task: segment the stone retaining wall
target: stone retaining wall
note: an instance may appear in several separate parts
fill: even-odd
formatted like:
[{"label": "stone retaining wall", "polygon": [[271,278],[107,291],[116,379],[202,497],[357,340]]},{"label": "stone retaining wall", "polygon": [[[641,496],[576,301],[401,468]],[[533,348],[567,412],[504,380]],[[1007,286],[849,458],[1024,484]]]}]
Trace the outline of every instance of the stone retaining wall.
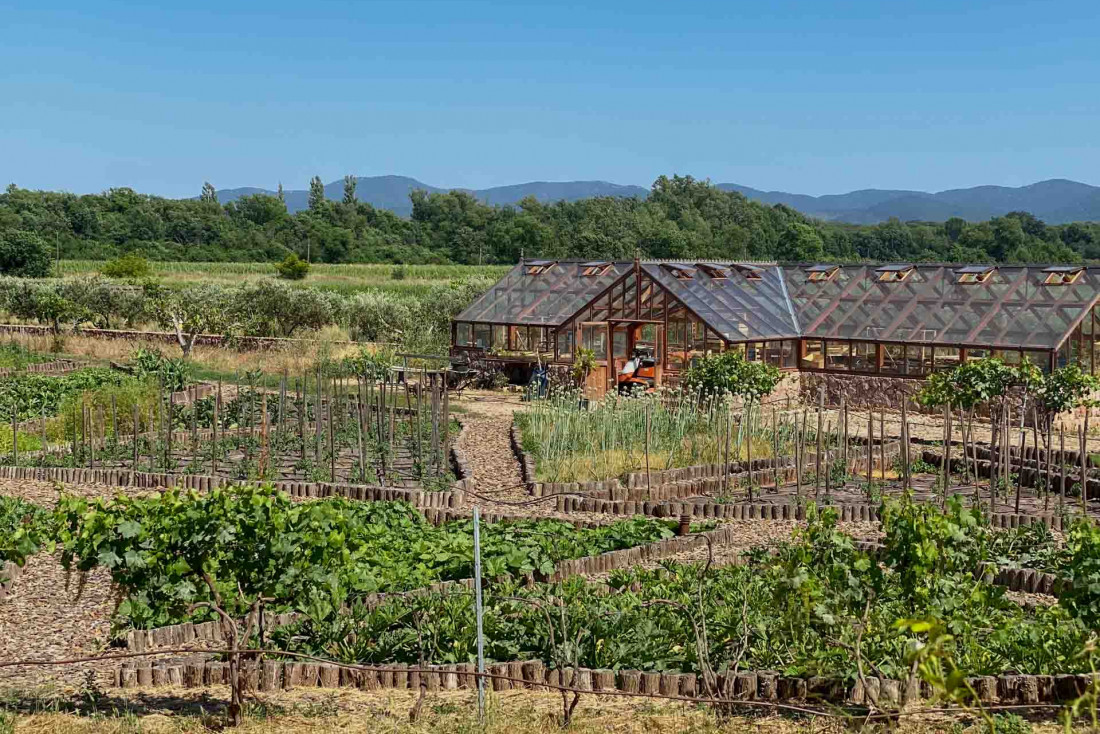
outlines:
[{"label": "stone retaining wall", "polygon": [[[335,688],[422,690],[431,693],[446,690],[476,688],[476,664],[411,666],[400,664],[348,668],[329,663],[265,660],[261,663],[248,663],[244,669],[248,687],[267,692],[304,687]],[[743,671],[718,676],[718,685],[728,699],[777,702],[796,701],[862,705],[875,702],[880,709],[933,698],[933,689],[923,682],[870,677],[849,685],[840,679],[821,677],[788,677],[774,671]],[[555,690],[558,685],[594,693],[621,693],[706,699],[707,693],[701,677],[691,673],[576,668],[559,669],[531,660],[488,664],[485,671],[491,676],[485,687],[497,691],[518,689]],[[967,678],[983,704],[1013,704],[1020,705],[1070,702],[1082,696],[1089,688],[1093,678],[1088,675],[1004,675]],[[123,664],[115,673],[114,686],[125,688],[174,685],[194,688],[229,683],[229,663],[198,657]]]}]

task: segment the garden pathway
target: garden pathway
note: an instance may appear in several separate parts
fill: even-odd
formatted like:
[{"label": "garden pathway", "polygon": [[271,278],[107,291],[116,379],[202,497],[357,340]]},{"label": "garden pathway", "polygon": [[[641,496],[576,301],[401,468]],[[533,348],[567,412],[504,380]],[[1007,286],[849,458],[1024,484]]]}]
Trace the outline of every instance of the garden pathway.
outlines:
[{"label": "garden pathway", "polygon": [[466,454],[478,493],[496,499],[515,502],[530,499],[523,482],[519,464],[511,448],[510,435],[514,411],[523,409],[519,395],[499,392],[487,393],[470,393],[464,396],[462,404],[466,411],[463,420],[465,427],[458,444]]}]

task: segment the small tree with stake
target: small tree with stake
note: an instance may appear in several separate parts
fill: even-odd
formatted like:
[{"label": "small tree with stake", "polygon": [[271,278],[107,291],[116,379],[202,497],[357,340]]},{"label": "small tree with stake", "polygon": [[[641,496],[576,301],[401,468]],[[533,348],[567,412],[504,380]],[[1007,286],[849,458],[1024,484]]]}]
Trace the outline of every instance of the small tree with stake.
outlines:
[{"label": "small tree with stake", "polygon": [[748,362],[740,352],[730,350],[721,353],[705,355],[685,373],[684,382],[686,388],[699,393],[721,398],[727,394],[742,398],[744,417],[743,424],[747,431],[745,439],[748,450],[747,458],[749,466],[749,495],[752,499],[752,476],[751,471],[752,453],[752,417],[754,405],[773,392],[785,375],[776,367],[762,362]]}]

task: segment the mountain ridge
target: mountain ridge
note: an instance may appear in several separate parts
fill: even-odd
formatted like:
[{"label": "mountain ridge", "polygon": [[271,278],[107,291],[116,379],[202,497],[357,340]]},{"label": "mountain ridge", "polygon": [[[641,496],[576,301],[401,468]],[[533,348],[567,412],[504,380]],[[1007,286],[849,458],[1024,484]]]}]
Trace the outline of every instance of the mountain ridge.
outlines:
[{"label": "mountain ridge", "polygon": [[[783,204],[820,219],[855,224],[873,224],[896,218],[906,221],[943,221],[952,217],[960,217],[968,221],[982,221],[1014,211],[1027,211],[1053,225],[1076,221],[1100,221],[1100,187],[1065,179],[1049,179],[1018,187],[985,185],[932,192],[898,189],[862,189],[844,193],[817,196],[779,191],[766,191],[734,183],[715,183],[719,189],[735,192],[769,205]],[[598,196],[645,197],[649,190],[640,186],[618,184],[602,180],[536,181],[480,189],[448,188],[430,185],[411,177],[396,175],[357,177],[357,199],[408,218],[413,209],[408,195],[417,188],[432,193],[463,190],[486,204],[513,205],[532,195],[541,202],[571,201]],[[262,194],[274,195],[276,191],[255,187],[240,187],[217,191],[219,201],[226,203],[245,195]],[[308,190],[285,190],[284,195],[288,210],[295,212],[308,207]],[[325,185],[326,198],[340,200],[343,195],[343,182],[341,178]]]}]

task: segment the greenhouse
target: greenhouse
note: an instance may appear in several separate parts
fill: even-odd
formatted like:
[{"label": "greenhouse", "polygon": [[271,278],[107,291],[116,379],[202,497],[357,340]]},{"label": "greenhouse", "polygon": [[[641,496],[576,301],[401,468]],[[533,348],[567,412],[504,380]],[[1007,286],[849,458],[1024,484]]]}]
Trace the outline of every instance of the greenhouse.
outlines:
[{"label": "greenhouse", "polygon": [[919,377],[976,357],[997,356],[1012,364],[1027,359],[1047,371],[1072,362],[1096,373],[1097,302],[1100,298],[1100,269],[1083,266],[1013,266],[899,263],[883,265],[808,264],[804,265],[709,261],[622,261],[524,260],[453,320],[452,354],[517,366],[572,364],[579,348],[592,350],[596,363],[587,385],[596,392],[614,388],[624,369],[646,364],[652,384],[675,384],[684,370],[705,353],[736,349],[753,361],[763,361],[787,370],[862,374],[889,377]]}]

